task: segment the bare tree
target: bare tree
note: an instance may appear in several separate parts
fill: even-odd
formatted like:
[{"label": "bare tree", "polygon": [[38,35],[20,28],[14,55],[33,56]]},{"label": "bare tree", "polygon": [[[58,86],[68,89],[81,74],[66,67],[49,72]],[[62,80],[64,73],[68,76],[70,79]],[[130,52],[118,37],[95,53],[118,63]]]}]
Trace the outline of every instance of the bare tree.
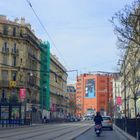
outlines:
[{"label": "bare tree", "polygon": [[114,31],[117,36],[118,40],[118,47],[122,49],[126,49],[129,45],[130,42],[132,42],[138,45],[140,45],[140,40],[139,42],[140,34],[139,30],[140,16],[140,0],[135,0],[131,5],[127,5],[121,10],[115,13],[111,20],[110,20],[114,28]]},{"label": "bare tree", "polygon": [[[125,65],[124,64],[123,69],[125,69],[125,71],[123,71],[123,77],[125,77],[126,78],[124,88],[126,88],[125,86],[129,87],[133,94],[133,96],[131,99],[133,98],[134,102],[135,118],[137,113],[136,108],[136,103],[137,97],[136,93],[139,87],[138,79],[138,75],[136,73],[136,66],[139,60],[140,33],[140,0],[135,0],[131,5],[127,5],[121,10],[114,14],[114,15],[111,20],[110,20],[114,28],[114,31],[117,36],[118,40],[117,47],[125,52],[123,54],[128,57],[124,57],[124,61],[123,61]],[[131,78],[131,82],[130,80]]]}]

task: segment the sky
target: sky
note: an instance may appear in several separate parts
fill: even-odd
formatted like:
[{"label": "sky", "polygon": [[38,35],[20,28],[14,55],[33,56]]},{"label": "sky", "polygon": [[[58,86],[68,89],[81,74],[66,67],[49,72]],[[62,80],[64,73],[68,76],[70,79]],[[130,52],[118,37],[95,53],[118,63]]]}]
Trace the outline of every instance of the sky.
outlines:
[{"label": "sky", "polygon": [[[34,14],[32,10],[29,6],[26,0],[1,0],[0,5],[0,14],[5,15],[12,20],[18,18],[25,17],[26,21],[30,23],[35,31],[36,36],[45,41],[49,41],[51,45],[51,53],[56,55],[61,63],[65,66],[67,70],[78,70],[78,74],[94,71],[105,71],[114,72],[118,69],[117,63],[120,56],[116,45],[117,39],[113,31],[112,25],[109,21],[114,14],[116,12],[122,9],[127,4],[131,4],[134,0],[29,0],[31,3],[34,9],[37,14],[51,37],[51,40],[49,37],[41,26]],[[73,82],[77,73],[73,72],[74,73],[69,73],[68,81]],[[54,41],[55,47],[53,44]]]}]

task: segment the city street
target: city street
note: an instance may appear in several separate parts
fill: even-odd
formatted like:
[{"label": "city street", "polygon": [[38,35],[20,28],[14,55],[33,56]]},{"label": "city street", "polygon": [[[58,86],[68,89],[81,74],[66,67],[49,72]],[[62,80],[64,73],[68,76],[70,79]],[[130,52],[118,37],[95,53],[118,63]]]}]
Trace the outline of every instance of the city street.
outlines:
[{"label": "city street", "polygon": [[[53,124],[39,125],[35,125],[31,127],[18,128],[1,130],[0,133],[0,140],[39,140],[70,140],[75,138],[77,140],[86,140],[84,139],[90,140],[94,140],[98,139],[103,140],[111,140],[109,139],[118,140],[125,140],[125,138],[117,132],[115,130],[113,131],[107,130],[107,129],[103,131],[100,137],[98,137],[95,135],[93,126],[92,122],[88,121],[89,122],[77,122],[71,123]],[[83,133],[84,132],[86,133]]]}]

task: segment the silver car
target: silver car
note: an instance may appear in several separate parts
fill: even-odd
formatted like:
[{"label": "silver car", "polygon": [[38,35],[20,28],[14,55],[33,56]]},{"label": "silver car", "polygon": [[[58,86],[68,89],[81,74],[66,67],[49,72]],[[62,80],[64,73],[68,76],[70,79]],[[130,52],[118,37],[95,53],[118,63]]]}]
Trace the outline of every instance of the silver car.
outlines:
[{"label": "silver car", "polygon": [[113,130],[113,125],[112,118],[109,116],[103,116],[102,119],[103,117],[102,128],[110,128],[110,130]]}]

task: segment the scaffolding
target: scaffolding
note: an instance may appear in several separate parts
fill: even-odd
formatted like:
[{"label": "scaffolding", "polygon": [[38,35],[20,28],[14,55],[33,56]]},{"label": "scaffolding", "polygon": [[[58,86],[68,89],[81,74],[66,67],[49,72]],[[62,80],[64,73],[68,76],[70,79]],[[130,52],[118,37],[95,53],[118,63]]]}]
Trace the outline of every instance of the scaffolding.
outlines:
[{"label": "scaffolding", "polygon": [[44,108],[45,109],[48,111],[50,110],[50,85],[49,87],[50,79],[50,46],[49,42],[44,42],[40,44],[41,51],[40,58],[41,62],[40,69],[42,72],[40,72],[40,107],[42,110],[42,112]]}]

